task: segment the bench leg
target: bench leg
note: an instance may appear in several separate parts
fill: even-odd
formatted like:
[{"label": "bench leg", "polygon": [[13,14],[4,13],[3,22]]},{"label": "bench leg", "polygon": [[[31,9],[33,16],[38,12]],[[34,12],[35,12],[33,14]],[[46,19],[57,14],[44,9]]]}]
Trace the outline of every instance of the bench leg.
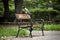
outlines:
[{"label": "bench leg", "polygon": [[20,29],[20,28],[19,26],[18,31],[16,37],[17,39]]},{"label": "bench leg", "polygon": [[30,36],[32,39],[32,25],[33,27],[32,19],[30,19],[30,26],[31,24],[30,29]]},{"label": "bench leg", "polygon": [[[32,28],[30,28],[30,38],[32,38]],[[30,27],[31,27],[31,26],[30,25]]]},{"label": "bench leg", "polygon": [[41,21],[43,21],[42,24],[42,28],[41,26],[42,32],[42,36],[44,36],[44,29],[43,31],[44,27],[44,20]]},{"label": "bench leg", "polygon": [[17,22],[18,26],[18,31],[16,37],[17,39],[20,29],[20,24],[21,23]]},{"label": "bench leg", "polygon": [[44,36],[44,31],[42,27],[42,36]]}]

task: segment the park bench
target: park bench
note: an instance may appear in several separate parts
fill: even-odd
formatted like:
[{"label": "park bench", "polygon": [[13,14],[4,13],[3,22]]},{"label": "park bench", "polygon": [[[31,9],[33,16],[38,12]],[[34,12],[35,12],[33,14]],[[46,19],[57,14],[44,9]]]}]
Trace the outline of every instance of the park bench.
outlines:
[{"label": "park bench", "polygon": [[[40,25],[35,25],[32,23],[37,21],[36,20],[32,20],[31,15],[27,14],[17,14],[19,13],[15,14],[16,18],[16,21],[18,25],[18,31],[16,36],[17,38],[20,30],[20,28],[24,28],[28,27],[30,32],[30,37],[32,37],[32,28],[35,27],[36,27]],[[42,35],[44,36],[43,28],[44,26],[44,20],[38,20],[41,21],[42,25],[41,27],[42,31]]]},{"label": "park bench", "polygon": [[23,24],[23,20],[24,22],[29,21],[30,25],[29,26],[30,30],[29,28],[30,33],[30,37],[32,37],[32,32],[31,34],[32,30],[32,25],[33,27],[31,16],[28,14],[15,14],[17,23],[18,25],[18,29],[17,36],[16,36],[17,38],[20,30],[20,26]]},{"label": "park bench", "polygon": [[[23,25],[29,27],[29,31],[30,31],[30,37],[32,37],[32,29],[34,27],[33,22],[35,22],[35,20],[32,19],[31,15],[32,16],[31,14],[27,8],[24,8],[25,9],[25,13],[17,13],[15,15],[16,16],[16,21],[18,25],[18,31],[16,37],[18,37],[19,32],[22,24]],[[41,29],[42,29],[42,35],[44,35],[43,28],[44,27],[44,20],[41,19],[42,22],[42,26]],[[29,21],[27,22],[27,21]],[[25,22],[25,23],[24,22]],[[24,25],[25,24],[25,25]],[[36,27],[37,27],[37,26]]]}]

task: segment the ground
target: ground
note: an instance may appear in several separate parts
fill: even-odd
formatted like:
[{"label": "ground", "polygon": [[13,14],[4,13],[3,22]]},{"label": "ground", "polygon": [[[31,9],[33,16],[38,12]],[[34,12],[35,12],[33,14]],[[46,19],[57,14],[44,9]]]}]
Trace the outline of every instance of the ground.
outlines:
[{"label": "ground", "polygon": [[42,36],[41,31],[33,31],[32,33],[33,37],[32,38],[28,37],[17,37],[19,38],[11,37],[7,37],[7,40],[60,40],[60,31],[44,31],[45,36]]}]

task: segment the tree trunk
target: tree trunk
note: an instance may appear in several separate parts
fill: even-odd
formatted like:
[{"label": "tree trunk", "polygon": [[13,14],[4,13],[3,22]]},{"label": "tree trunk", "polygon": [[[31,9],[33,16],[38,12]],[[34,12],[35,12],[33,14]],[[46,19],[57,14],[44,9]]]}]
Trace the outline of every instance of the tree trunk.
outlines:
[{"label": "tree trunk", "polygon": [[3,1],[4,9],[4,16],[3,14],[4,18],[4,22],[5,21],[8,19],[9,15],[9,6],[8,1],[10,0],[1,0]]},{"label": "tree trunk", "polygon": [[15,13],[22,13],[22,10],[23,0],[15,0]]}]

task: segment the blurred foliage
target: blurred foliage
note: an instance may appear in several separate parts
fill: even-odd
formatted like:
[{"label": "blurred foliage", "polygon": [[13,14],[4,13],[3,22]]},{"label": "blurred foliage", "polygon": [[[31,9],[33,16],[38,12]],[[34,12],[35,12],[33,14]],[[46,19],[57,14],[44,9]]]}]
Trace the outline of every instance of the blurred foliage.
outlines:
[{"label": "blurred foliage", "polygon": [[44,26],[44,30],[48,30],[55,31],[53,30],[57,31],[55,30],[59,31],[60,29],[60,24],[47,24]]},{"label": "blurred foliage", "polygon": [[20,36],[24,36],[22,37],[26,36],[29,36],[30,33],[31,32],[26,29],[21,29],[20,34],[19,32]]},{"label": "blurred foliage", "polygon": [[11,0],[9,1],[9,5],[10,11],[11,11],[15,10],[14,1],[15,0]]},{"label": "blurred foliage", "polygon": [[4,10],[3,9],[3,4],[4,3],[0,2],[0,17],[4,16],[3,15]]},{"label": "blurred foliage", "polygon": [[[51,21],[52,19],[56,20],[56,18],[60,20],[60,7],[59,4],[60,6],[60,1],[58,0],[24,0],[24,2],[22,8],[23,13],[24,11],[23,6],[24,8],[24,6],[28,8],[32,15],[32,18],[36,18],[37,19],[41,18],[45,20],[48,20],[49,19],[49,15],[48,15],[50,12]],[[9,4],[10,14],[12,15],[9,15],[13,18],[11,19],[14,19],[14,14],[15,10],[14,12],[15,8],[14,4],[15,6],[14,1],[14,0],[9,0]],[[4,11],[3,4],[4,3],[0,2],[0,6],[1,4],[0,9],[0,17],[3,17]],[[51,7],[49,7],[50,4]],[[59,17],[57,17],[58,15]],[[10,22],[10,19],[9,20]]]}]

